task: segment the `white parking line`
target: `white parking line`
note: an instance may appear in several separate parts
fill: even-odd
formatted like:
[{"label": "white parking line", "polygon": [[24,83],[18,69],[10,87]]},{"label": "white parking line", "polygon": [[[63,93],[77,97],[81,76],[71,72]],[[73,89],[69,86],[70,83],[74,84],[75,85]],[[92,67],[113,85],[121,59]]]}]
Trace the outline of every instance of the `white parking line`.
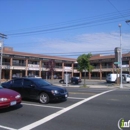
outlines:
[{"label": "white parking line", "polygon": [[47,122],[60,115],[78,106],[90,100],[99,96],[107,93],[115,90],[116,89],[112,90],[111,90],[100,93],[85,99],[74,104],[70,106],[59,111],[44,118],[33,123],[19,129],[20,130],[30,130],[34,128]]},{"label": "white parking line", "polygon": [[80,99],[85,99],[87,98],[83,98],[71,97],[67,97],[70,99],[77,99],[82,100]]},{"label": "white parking line", "polygon": [[54,108],[61,109],[65,109],[63,107],[59,107],[51,106],[42,105],[32,104],[26,103],[22,103],[20,104],[27,105],[34,106],[45,107]]},{"label": "white parking line", "polygon": [[9,130],[18,130],[16,129],[12,129],[14,128],[7,127],[0,125],[0,129],[1,128]]}]

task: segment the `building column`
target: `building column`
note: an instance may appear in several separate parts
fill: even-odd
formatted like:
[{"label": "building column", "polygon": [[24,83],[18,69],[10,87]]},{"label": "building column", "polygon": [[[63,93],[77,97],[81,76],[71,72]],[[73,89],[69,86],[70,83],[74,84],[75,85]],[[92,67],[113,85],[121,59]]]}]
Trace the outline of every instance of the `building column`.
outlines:
[{"label": "building column", "polygon": [[64,79],[64,62],[62,62],[62,79]]},{"label": "building column", "polygon": [[74,75],[74,63],[72,63],[72,78]]},{"label": "building column", "polygon": [[40,59],[39,66],[39,77],[41,77],[41,73],[42,61]]},{"label": "building column", "polygon": [[99,71],[100,75],[100,80],[102,80],[102,64],[100,62],[100,73]]},{"label": "building column", "polygon": [[28,59],[26,59],[26,65],[25,76],[28,76]]},{"label": "building column", "polygon": [[12,77],[12,64],[13,58],[11,56],[10,61],[10,67],[9,78],[11,81]]}]

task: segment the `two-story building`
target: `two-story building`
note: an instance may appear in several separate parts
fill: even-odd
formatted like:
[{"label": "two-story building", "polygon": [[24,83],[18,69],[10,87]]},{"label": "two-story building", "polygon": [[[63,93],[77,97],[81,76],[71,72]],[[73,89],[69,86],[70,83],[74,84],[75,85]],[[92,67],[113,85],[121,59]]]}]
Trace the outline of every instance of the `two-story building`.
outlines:
[{"label": "two-story building", "polygon": [[[77,76],[83,78],[84,76],[84,72],[80,72],[76,69],[78,65],[76,61],[77,59],[54,56],[51,56],[39,54],[35,54],[23,52],[20,52],[14,51],[12,47],[5,47],[3,48],[2,65],[2,77],[1,75],[2,80],[6,79],[7,80],[11,79],[16,76],[18,77],[22,77],[32,75],[36,75],[41,77],[45,79],[48,78],[50,78],[49,69],[48,70],[46,63],[47,65],[48,61],[52,60],[55,62],[54,73],[58,78],[64,78],[64,74],[67,72],[68,73],[72,76]],[[91,57],[90,61],[94,68],[92,71],[92,72],[87,73],[87,78],[90,79],[99,79],[101,80],[105,78],[108,73],[116,73],[117,69],[115,65],[114,66],[115,59],[115,55],[104,56],[100,55],[95,55]],[[126,53],[128,54],[123,54],[123,73],[129,73],[130,75],[130,53]]]}]

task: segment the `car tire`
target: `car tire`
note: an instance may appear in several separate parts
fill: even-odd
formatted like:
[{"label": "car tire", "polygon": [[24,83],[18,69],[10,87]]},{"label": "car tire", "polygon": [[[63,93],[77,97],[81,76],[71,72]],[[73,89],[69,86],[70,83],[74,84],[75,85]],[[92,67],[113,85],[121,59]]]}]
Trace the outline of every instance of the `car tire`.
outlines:
[{"label": "car tire", "polygon": [[62,84],[64,84],[64,81],[62,80],[59,82]]},{"label": "car tire", "polygon": [[47,104],[49,102],[49,98],[48,94],[47,94],[43,92],[39,95],[39,99],[40,103],[45,104]]}]

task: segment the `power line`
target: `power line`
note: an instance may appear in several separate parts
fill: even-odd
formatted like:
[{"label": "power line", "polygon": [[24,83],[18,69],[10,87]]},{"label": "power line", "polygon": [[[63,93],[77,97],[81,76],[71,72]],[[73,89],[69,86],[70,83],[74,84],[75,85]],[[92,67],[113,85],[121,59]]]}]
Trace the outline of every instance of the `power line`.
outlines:
[{"label": "power line", "polygon": [[[51,28],[36,30],[32,31],[18,32],[14,33],[10,33],[7,35],[14,36],[21,35],[34,34],[48,32],[53,32],[54,31],[67,29],[81,27],[92,25],[93,26],[98,23],[101,23],[102,24],[107,21],[111,21],[117,19],[121,19],[122,17],[116,14],[117,15],[111,15],[108,17],[109,16],[101,17],[100,20],[98,16],[98,20],[96,16],[95,19],[93,19],[87,22],[78,23],[69,25],[61,26],[59,26]],[[127,11],[128,14],[125,13],[124,15],[126,16],[130,16],[128,12]],[[105,18],[106,17],[108,18]]]},{"label": "power line", "polygon": [[[110,0],[107,1],[114,7],[114,8],[124,19],[125,17],[124,14],[123,16],[121,12],[120,14],[120,12]],[[125,19],[125,20],[126,20],[127,19]]]},{"label": "power line", "polygon": [[[61,26],[68,24],[72,23],[70,24],[74,23],[81,22],[88,20],[92,20],[91,19],[93,20],[97,18],[98,18],[98,19],[102,17],[105,18],[103,17],[114,16],[118,14],[115,12],[111,12],[113,13],[109,13],[98,15],[85,18],[73,20],[63,22],[55,23],[47,25],[34,27],[30,28],[32,27],[29,28],[14,30],[11,31],[19,31],[26,30],[27,29],[27,30],[31,29],[35,29],[45,27],[43,28],[48,27],[53,27],[57,25],[63,25]],[[127,11],[130,11],[130,9],[126,9],[128,10],[122,10],[122,15],[124,12],[124,16],[126,13],[130,13]],[[7,33],[10,31],[6,32],[8,31],[5,32]]]}]

